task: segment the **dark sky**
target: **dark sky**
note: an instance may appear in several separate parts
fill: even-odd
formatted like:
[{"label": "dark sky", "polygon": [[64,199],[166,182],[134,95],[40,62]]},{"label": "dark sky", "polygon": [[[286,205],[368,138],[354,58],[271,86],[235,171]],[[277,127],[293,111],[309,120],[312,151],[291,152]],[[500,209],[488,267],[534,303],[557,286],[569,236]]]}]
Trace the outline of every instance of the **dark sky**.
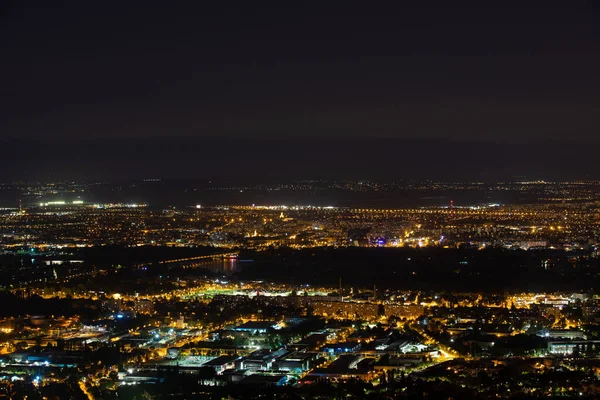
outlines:
[{"label": "dark sky", "polygon": [[263,138],[298,137],[364,137],[481,139],[505,142],[542,139],[596,140],[600,117],[600,12],[593,0],[495,2],[481,1],[478,8],[458,5],[462,2],[416,2],[424,7],[399,7],[407,2],[373,2],[283,1],[266,3],[251,1],[30,1],[4,0],[0,6],[0,133],[1,137],[62,138],[102,138],[174,136]]}]

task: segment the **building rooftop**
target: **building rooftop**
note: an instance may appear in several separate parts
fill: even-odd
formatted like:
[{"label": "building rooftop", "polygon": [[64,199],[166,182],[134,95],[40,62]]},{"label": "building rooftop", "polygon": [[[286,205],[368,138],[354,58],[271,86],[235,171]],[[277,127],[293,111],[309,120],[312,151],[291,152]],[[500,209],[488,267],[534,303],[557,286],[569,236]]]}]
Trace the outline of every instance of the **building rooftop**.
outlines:
[{"label": "building rooftop", "polygon": [[247,331],[266,330],[274,328],[277,324],[273,321],[249,321],[245,323],[234,328],[234,330],[241,331]]},{"label": "building rooftop", "polygon": [[209,366],[213,367],[216,366],[220,366],[231,363],[232,362],[240,358],[238,357],[240,356],[235,356],[223,355],[211,360],[204,363],[203,366]]}]

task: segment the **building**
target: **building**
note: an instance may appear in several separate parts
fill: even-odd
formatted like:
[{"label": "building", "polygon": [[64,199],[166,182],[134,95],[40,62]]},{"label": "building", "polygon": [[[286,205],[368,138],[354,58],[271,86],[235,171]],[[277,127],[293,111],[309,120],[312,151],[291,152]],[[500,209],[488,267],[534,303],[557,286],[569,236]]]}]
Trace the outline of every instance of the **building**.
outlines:
[{"label": "building", "polygon": [[225,355],[216,358],[207,362],[201,365],[207,367],[211,367],[215,370],[218,375],[220,375],[226,370],[235,368],[235,362],[241,358],[239,356],[231,355]]},{"label": "building", "polygon": [[293,352],[282,357],[275,363],[275,367],[279,370],[286,371],[300,372],[304,372],[310,370],[312,366],[312,362],[316,359],[316,353]]},{"label": "building", "polygon": [[274,362],[277,358],[282,356],[288,352],[282,349],[275,352],[269,350],[261,349],[263,350],[258,350],[252,353],[247,356],[242,358],[235,361],[236,369],[240,370],[244,369],[245,370],[255,371],[260,370],[268,370],[272,368]]},{"label": "building", "polygon": [[537,335],[541,337],[545,337],[553,339],[578,340],[586,340],[587,338],[584,332],[579,330],[548,330],[546,331],[540,331]]},{"label": "building", "polygon": [[361,344],[357,342],[344,342],[340,343],[335,343],[324,346],[323,352],[331,354],[331,355],[336,354],[340,354],[357,352],[361,349]]},{"label": "building", "polygon": [[273,321],[249,321],[232,329],[235,331],[242,332],[247,332],[253,334],[261,333],[262,334],[266,333],[269,329],[277,329],[278,327],[277,323]]},{"label": "building", "polygon": [[140,299],[136,301],[135,306],[135,310],[137,313],[146,314],[152,314],[154,310],[154,305],[152,301],[148,299]]},{"label": "building", "polygon": [[326,317],[349,318],[359,318],[369,320],[377,320],[382,317],[386,317],[395,316],[401,318],[412,319],[416,319],[424,314],[424,307],[420,305],[384,304],[365,302],[319,301],[313,301],[308,304],[312,308],[315,315],[321,315]]},{"label": "building", "polygon": [[287,375],[277,375],[257,374],[253,374],[243,377],[239,382],[239,384],[244,385],[248,385],[264,387],[275,386],[280,386],[284,385],[287,381]]},{"label": "building", "polygon": [[549,353],[555,355],[572,355],[576,349],[581,353],[596,353],[600,352],[600,340],[574,340],[572,341],[550,341],[547,348]]}]

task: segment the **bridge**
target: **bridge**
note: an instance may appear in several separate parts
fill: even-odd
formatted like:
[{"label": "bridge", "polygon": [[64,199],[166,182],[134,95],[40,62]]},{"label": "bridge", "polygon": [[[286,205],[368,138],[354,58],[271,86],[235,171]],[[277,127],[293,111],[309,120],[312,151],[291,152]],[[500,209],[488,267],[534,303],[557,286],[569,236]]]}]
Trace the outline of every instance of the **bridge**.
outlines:
[{"label": "bridge", "polygon": [[160,261],[158,265],[165,265],[180,266],[186,269],[191,268],[206,267],[212,265],[215,261],[230,260],[238,260],[238,253],[232,252],[228,252],[218,253],[216,254],[174,259]]}]

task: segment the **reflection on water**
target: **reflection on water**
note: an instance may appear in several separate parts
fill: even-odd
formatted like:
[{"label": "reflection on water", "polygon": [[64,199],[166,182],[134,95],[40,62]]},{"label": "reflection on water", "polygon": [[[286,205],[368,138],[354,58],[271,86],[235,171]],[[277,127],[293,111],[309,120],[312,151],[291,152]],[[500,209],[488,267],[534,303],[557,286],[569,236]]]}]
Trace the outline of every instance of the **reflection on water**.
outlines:
[{"label": "reflection on water", "polygon": [[206,269],[214,273],[223,275],[230,276],[239,271],[239,261],[234,258],[214,258],[210,259],[204,260],[195,264],[196,267]]}]

